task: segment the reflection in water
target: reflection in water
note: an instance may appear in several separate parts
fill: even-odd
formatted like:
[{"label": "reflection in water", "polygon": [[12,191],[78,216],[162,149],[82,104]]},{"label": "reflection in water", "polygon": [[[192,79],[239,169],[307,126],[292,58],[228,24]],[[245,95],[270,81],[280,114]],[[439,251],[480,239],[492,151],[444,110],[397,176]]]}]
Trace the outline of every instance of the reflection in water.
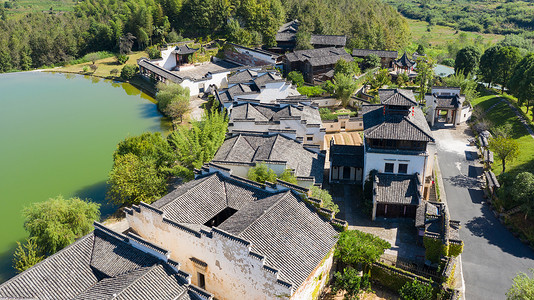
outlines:
[{"label": "reflection in water", "polygon": [[91,80],[91,81],[93,84],[98,83],[101,81],[101,78],[93,76],[90,77],[92,77]]},{"label": "reflection in water", "polygon": [[123,83],[122,86],[123,89],[125,90],[126,94],[131,95],[137,95],[141,94],[141,91],[130,84],[126,83]]},{"label": "reflection in water", "polygon": [[75,78],[76,75],[71,73],[64,73],[62,74],[66,77],[65,78],[70,80]]}]

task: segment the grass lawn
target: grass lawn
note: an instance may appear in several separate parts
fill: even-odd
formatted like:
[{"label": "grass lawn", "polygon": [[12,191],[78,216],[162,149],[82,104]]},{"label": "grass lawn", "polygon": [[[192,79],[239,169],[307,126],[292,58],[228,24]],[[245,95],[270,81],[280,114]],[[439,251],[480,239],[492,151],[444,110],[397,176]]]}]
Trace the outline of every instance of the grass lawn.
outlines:
[{"label": "grass lawn", "polygon": [[[507,162],[507,171],[515,173],[526,171],[534,172],[534,139],[529,135],[527,130],[517,117],[514,112],[505,102],[501,102],[492,109],[486,113],[485,118],[491,122],[493,126],[500,126],[508,123],[512,125],[512,137],[519,143],[520,155],[517,159],[511,162]],[[481,106],[485,111],[490,107],[499,102],[501,99],[499,95],[492,95],[488,96],[484,96],[473,100],[472,102],[473,106]],[[496,157],[493,167],[493,172],[498,175],[502,170],[502,163]]]},{"label": "grass lawn", "polygon": [[469,40],[473,40],[480,36],[483,38],[484,43],[490,42],[494,44],[504,39],[504,35],[475,33],[475,32],[458,31],[451,27],[443,26],[439,25],[435,25],[431,27],[431,32],[427,31],[428,26],[428,22],[416,20],[407,19],[410,29],[412,33],[412,39],[416,40],[420,39],[424,37],[428,37],[429,43],[433,46],[443,45],[448,42],[452,42],[457,40],[460,33],[464,32]]},{"label": "grass lawn", "polygon": [[[54,71],[76,73],[101,77],[113,79],[114,78],[120,76],[120,72],[124,65],[119,65],[116,61],[116,57],[108,57],[108,58],[97,60],[95,64],[98,66],[98,69],[94,72],[88,67],[93,63],[89,62],[73,65],[69,65],[62,67],[52,69],[51,71]],[[147,53],[143,51],[133,52],[129,55],[129,60],[125,63],[131,65],[136,65],[139,58],[144,57],[148,57]],[[115,69],[119,71],[116,76],[110,73]],[[83,70],[84,66],[88,68],[88,72],[84,72]]]},{"label": "grass lawn", "polygon": [[[21,16],[21,17],[27,13],[36,12],[49,12],[51,7],[53,13],[56,13],[68,11],[72,11],[77,1],[69,0],[18,0],[14,2],[9,0],[13,4],[13,8],[7,10],[8,16]],[[4,1],[0,0],[0,5],[2,6],[6,5],[4,3],[9,1]]]}]

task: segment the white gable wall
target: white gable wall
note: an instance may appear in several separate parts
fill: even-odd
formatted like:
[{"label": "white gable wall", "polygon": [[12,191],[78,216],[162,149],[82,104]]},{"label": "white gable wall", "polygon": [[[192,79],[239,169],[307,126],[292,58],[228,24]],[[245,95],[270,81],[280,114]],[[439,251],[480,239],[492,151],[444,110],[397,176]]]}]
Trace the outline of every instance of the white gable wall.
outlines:
[{"label": "white gable wall", "polygon": [[[127,219],[132,229],[143,238],[170,251],[171,258],[181,264],[180,269],[192,275],[192,283],[198,285],[198,272],[204,274],[205,278],[206,290],[214,295],[218,299],[255,299],[259,300],[266,299],[275,299],[279,296],[286,295],[291,295],[293,291],[286,285],[277,283],[277,274],[263,267],[263,261],[250,254],[250,246],[245,244],[238,240],[213,232],[209,234],[204,233],[196,235],[162,220],[164,215],[140,205],[140,213],[133,209],[132,215],[126,214]],[[191,260],[192,256],[208,264],[205,268],[200,267]]]}]

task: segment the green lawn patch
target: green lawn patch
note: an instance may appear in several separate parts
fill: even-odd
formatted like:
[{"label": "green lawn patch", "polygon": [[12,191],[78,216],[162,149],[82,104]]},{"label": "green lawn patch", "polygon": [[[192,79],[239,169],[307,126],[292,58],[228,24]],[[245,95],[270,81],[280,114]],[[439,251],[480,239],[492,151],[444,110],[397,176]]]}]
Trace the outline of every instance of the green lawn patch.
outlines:
[{"label": "green lawn patch", "polygon": [[[516,174],[522,171],[527,171],[534,172],[534,140],[529,134],[527,130],[510,107],[505,102],[501,102],[492,109],[486,113],[485,118],[491,122],[493,126],[501,126],[507,123],[512,124],[512,137],[520,144],[520,155],[516,160],[507,163],[507,172],[514,173]],[[481,107],[485,111],[496,103],[498,103],[502,98],[497,95],[493,95],[489,96],[484,96],[473,100],[472,105]],[[500,174],[502,170],[502,163],[496,158],[492,168],[492,169],[495,174]]]}]

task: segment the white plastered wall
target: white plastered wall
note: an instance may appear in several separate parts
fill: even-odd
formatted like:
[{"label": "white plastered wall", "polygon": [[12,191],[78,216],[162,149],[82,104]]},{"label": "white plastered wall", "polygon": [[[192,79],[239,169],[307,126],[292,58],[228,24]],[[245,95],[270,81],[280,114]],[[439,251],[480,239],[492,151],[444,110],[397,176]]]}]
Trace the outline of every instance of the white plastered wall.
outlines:
[{"label": "white plastered wall", "polygon": [[[266,299],[276,299],[280,296],[291,296],[292,290],[286,285],[277,283],[277,273],[263,267],[263,261],[257,257],[250,254],[250,245],[245,244],[239,240],[214,232],[207,234],[203,233],[196,235],[163,221],[163,215],[141,205],[139,213],[134,208],[132,215],[126,214],[130,227],[143,238],[170,251],[171,258],[181,264],[180,269],[192,275],[192,284],[198,284],[198,272],[204,274],[205,278],[206,290],[211,293],[218,299],[224,300],[243,299],[261,300]],[[201,268],[191,260],[192,257],[205,262],[207,267]]]}]

